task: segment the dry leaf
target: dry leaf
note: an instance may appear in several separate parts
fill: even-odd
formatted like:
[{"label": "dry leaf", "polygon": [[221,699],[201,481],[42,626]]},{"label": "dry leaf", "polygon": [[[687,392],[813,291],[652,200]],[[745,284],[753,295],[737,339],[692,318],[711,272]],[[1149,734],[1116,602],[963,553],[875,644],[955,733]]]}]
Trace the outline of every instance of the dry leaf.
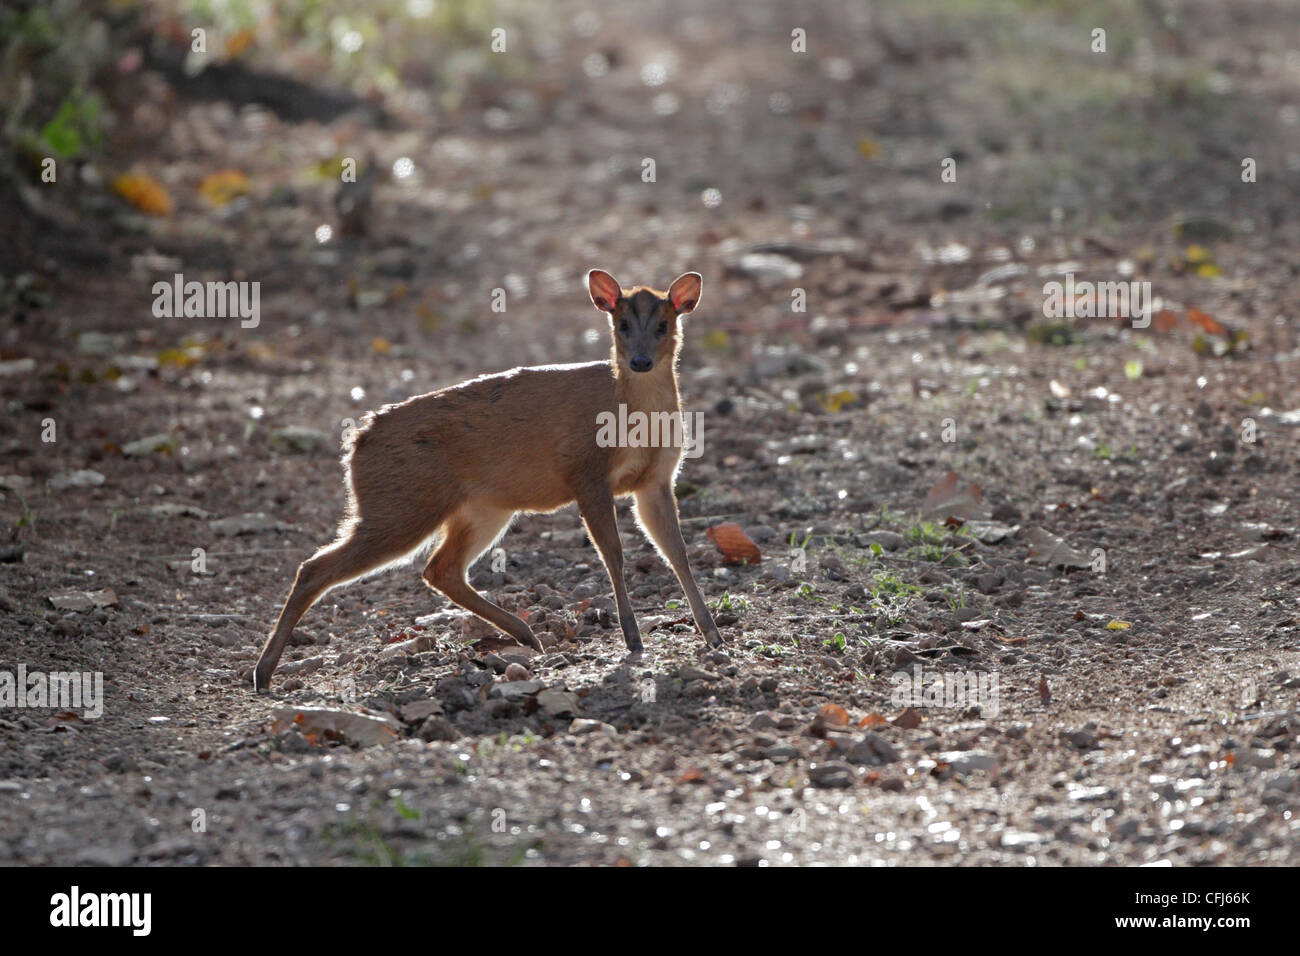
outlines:
[{"label": "dry leaf", "polygon": [[1064,540],[1039,528],[1034,528],[1026,536],[1030,560],[1052,566],[1062,566],[1084,568],[1091,567],[1091,561],[1084,553],[1067,545]]},{"label": "dry leaf", "polygon": [[1188,312],[1188,320],[1210,334],[1225,336],[1229,334],[1228,329],[1209,315],[1195,308],[1191,308]]},{"label": "dry leaf", "polygon": [[225,54],[228,59],[234,59],[240,56],[247,48],[251,46],[255,38],[255,32],[249,28],[244,28],[233,34],[227,41],[225,45]]},{"label": "dry leaf", "polygon": [[1163,333],[1171,331],[1177,324],[1178,320],[1178,315],[1174,311],[1167,309],[1163,309],[1156,313],[1152,320],[1152,327],[1154,331]]},{"label": "dry leaf", "polygon": [[820,710],[820,717],[824,725],[831,727],[847,727],[850,721],[850,716],[844,708],[838,705],[829,703],[822,706]]},{"label": "dry leaf", "polygon": [[918,710],[909,706],[902,711],[898,716],[891,721],[894,725],[906,729],[915,729],[920,726],[922,722],[922,718]]},{"label": "dry leaf", "polygon": [[922,516],[927,519],[944,519],[950,517],[966,519],[979,519],[988,517],[981,506],[982,491],[977,483],[962,486],[956,472],[950,472],[927,492],[922,509]]},{"label": "dry leaf", "polygon": [[199,187],[200,194],[213,206],[223,206],[240,196],[249,193],[249,181],[243,173],[232,169],[225,169],[210,174],[204,178]]},{"label": "dry leaf", "polygon": [[761,562],[761,551],[737,523],[725,523],[706,530],[706,535],[717,547],[722,554],[726,564],[756,564]]},{"label": "dry leaf", "polygon": [[169,216],[173,211],[173,205],[169,194],[162,184],[152,177],[141,173],[122,174],[113,180],[112,189],[130,204],[146,214],[158,216]]}]

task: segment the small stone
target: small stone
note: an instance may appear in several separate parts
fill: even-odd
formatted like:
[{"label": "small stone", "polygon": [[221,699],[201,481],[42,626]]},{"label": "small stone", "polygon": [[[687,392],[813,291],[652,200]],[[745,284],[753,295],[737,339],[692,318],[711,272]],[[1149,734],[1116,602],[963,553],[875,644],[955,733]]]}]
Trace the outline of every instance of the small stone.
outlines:
[{"label": "small stone", "polygon": [[688,665],[681,668],[680,675],[683,681],[692,681],[696,680],[709,681],[717,681],[721,679],[719,675]]},{"label": "small stone", "polygon": [[749,727],[754,730],[774,729],[785,730],[793,730],[798,726],[798,722],[794,715],[771,711],[762,711],[755,715],[751,720]]},{"label": "small stone", "polygon": [[268,443],[272,450],[284,453],[307,453],[328,447],[332,441],[330,436],[319,430],[298,426],[288,426],[272,431]]},{"label": "small stone", "polygon": [[874,732],[868,732],[847,751],[847,759],[850,763],[872,766],[891,763],[899,760],[899,753],[892,743],[881,735]]},{"label": "small stone", "polygon": [[77,470],[59,474],[50,479],[47,486],[52,490],[60,491],[70,488],[97,487],[104,484],[106,478],[101,473],[91,470]]},{"label": "small stone", "polygon": [[1081,728],[1066,733],[1064,738],[1073,746],[1082,750],[1093,749],[1098,746],[1098,739],[1093,726],[1089,724]]},{"label": "small stone", "polygon": [[552,717],[563,717],[575,715],[580,709],[578,698],[572,693],[562,688],[550,688],[538,694],[537,702],[543,712]]},{"label": "small stone", "polygon": [[81,865],[103,867],[124,867],[131,863],[137,854],[135,848],[131,843],[124,842],[96,847],[86,847],[77,851],[74,858],[77,863]]},{"label": "small stone", "polygon": [[861,548],[869,548],[874,544],[878,544],[883,551],[896,551],[905,544],[905,538],[900,534],[889,531],[874,531],[867,533],[855,535],[853,540],[855,545]]},{"label": "small stone", "polygon": [[617,735],[617,730],[611,725],[598,720],[586,718],[575,718],[569,726],[568,732],[573,735],[583,735],[595,733],[610,735]]},{"label": "small stone", "polygon": [[935,758],[938,762],[949,764],[956,775],[965,775],[977,771],[982,771],[996,776],[1001,768],[997,757],[991,753],[979,751],[956,751],[939,753]]},{"label": "small stone", "polygon": [[383,660],[430,651],[434,649],[436,645],[433,637],[427,634],[423,634],[403,641],[388,645],[382,649],[379,655],[379,659]]},{"label": "small stone", "polygon": [[518,682],[531,680],[531,675],[528,669],[519,663],[511,663],[506,666],[504,673],[505,679],[510,682]]},{"label": "small stone", "polygon": [[1268,777],[1265,781],[1265,788],[1278,790],[1287,793],[1296,792],[1298,784],[1297,774],[1293,773],[1280,773]]},{"label": "small stone", "polygon": [[814,786],[825,788],[844,788],[849,787],[853,784],[855,777],[853,769],[846,764],[836,761],[830,761],[822,763],[810,765],[808,771],[810,780]]},{"label": "small stone", "polygon": [[546,687],[543,681],[532,680],[508,681],[495,683],[489,692],[489,697],[511,700],[520,700],[524,697],[539,693]]},{"label": "small stone", "polygon": [[767,748],[762,755],[767,759],[775,763],[784,763],[797,758],[799,755],[797,749],[786,743]]},{"label": "small stone", "polygon": [[453,742],[459,738],[460,734],[451,723],[445,717],[438,715],[430,715],[421,725],[418,732],[419,739],[429,742],[439,741],[448,742]]},{"label": "small stone", "polygon": [[122,453],[126,456],[131,457],[145,455],[160,451],[175,451],[177,443],[174,437],[167,433],[161,433],[142,438],[122,446]]},{"label": "small stone", "polygon": [[410,724],[423,726],[424,722],[431,716],[442,714],[442,705],[440,701],[433,699],[415,700],[401,706],[400,713],[403,721]]},{"label": "small stone", "polygon": [[1277,756],[1276,751],[1256,748],[1245,748],[1234,751],[1234,769],[1238,770],[1253,769],[1271,769],[1276,766]]}]

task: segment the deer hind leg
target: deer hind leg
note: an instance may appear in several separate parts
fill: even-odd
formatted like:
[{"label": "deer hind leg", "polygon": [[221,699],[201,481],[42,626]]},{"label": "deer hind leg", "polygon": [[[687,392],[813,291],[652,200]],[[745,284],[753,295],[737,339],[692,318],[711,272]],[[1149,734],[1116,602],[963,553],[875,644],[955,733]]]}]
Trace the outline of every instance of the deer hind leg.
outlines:
[{"label": "deer hind leg", "polygon": [[268,691],[273,673],[295,627],[303,615],[318,599],[335,586],[362,576],[396,560],[416,549],[431,532],[414,527],[394,534],[391,529],[378,530],[361,522],[350,529],[338,541],[322,548],[300,565],[293,585],[275,626],[266,641],[254,671],[254,689],[260,691]]},{"label": "deer hind leg", "polygon": [[476,559],[499,539],[513,517],[514,512],[497,508],[470,505],[462,507],[442,526],[440,543],[429,559],[422,575],[427,584],[439,591],[454,603],[487,621],[522,644],[543,650],[541,643],[523,620],[483,597],[467,581],[466,572]]}]

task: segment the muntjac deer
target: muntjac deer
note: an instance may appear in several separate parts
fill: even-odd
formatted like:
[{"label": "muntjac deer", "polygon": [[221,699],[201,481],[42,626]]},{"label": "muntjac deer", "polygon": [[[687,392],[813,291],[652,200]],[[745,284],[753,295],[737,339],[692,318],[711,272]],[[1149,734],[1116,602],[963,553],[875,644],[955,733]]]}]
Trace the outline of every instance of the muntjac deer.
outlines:
[{"label": "muntjac deer", "polygon": [[421,395],[369,414],[345,444],[344,461],[349,506],[335,542],[319,550],[299,567],[292,589],[254,669],[254,689],[265,691],[293,629],[305,612],[329,589],[394,564],[436,536],[438,540],[422,574],[429,585],[523,644],[542,648],[526,622],[483,597],[467,582],[466,570],[501,538],[516,512],[549,512],[576,501],[589,535],[601,555],[613,587],[621,629],[629,652],[641,652],[642,643],[624,581],[622,548],[616,521],[615,498],[632,494],[639,523],[676,574],[706,643],[720,645],[722,638],[690,571],[673,488],[682,455],[681,444],[607,441],[598,423],[636,412],[661,421],[669,414],[682,422],[675,369],[682,338],[679,318],[697,307],[703,281],[697,272],[680,275],[665,294],[643,286],[624,291],[610,274],[594,269],[587,277],[592,303],[609,316],[613,344],[611,361],[514,369]]}]

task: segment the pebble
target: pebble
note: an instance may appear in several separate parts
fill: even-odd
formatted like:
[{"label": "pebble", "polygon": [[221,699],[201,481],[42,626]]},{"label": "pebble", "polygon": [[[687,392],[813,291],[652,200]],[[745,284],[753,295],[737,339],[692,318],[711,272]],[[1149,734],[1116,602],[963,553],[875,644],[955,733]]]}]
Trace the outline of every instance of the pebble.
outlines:
[{"label": "pebble", "polygon": [[936,760],[950,765],[954,774],[959,775],[966,775],[976,771],[983,771],[996,776],[1000,770],[1000,763],[994,754],[982,751],[950,751],[936,754]]},{"label": "pebble", "polygon": [[874,732],[868,732],[847,751],[847,761],[856,764],[872,766],[897,762],[900,758],[899,752],[892,743],[881,735]]},{"label": "pebble", "polygon": [[810,765],[808,771],[810,780],[815,786],[823,788],[844,788],[849,787],[853,784],[855,777],[854,771],[849,765],[836,761],[830,761],[822,763]]},{"label": "pebble", "polygon": [[583,735],[595,733],[610,735],[617,735],[617,729],[611,725],[598,720],[586,718],[576,718],[570,723],[568,732],[573,735]]},{"label": "pebble", "polygon": [[889,531],[875,531],[867,533],[855,535],[853,540],[855,545],[861,548],[869,548],[874,544],[878,544],[884,551],[896,551],[906,543],[904,537],[900,534]]}]

